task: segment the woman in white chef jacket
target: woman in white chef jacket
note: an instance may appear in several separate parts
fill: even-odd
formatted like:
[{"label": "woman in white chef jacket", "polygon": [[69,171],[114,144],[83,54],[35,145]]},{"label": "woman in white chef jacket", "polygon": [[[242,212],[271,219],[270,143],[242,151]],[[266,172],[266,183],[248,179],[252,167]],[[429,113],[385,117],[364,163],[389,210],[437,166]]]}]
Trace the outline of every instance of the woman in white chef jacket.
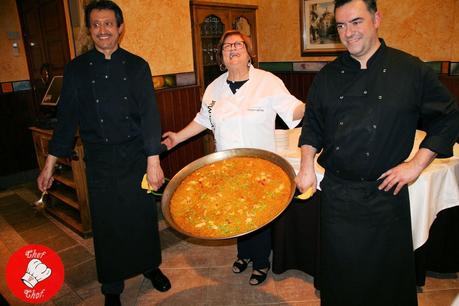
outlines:
[{"label": "woman in white chef jacket", "polygon": [[[289,128],[294,128],[304,115],[304,104],[289,93],[280,79],[269,72],[254,68],[251,63],[253,57],[252,44],[249,37],[235,30],[224,32],[218,46],[217,59],[222,71],[228,70],[211,83],[206,89],[203,97],[201,109],[192,122],[179,132],[167,132],[163,135],[166,146],[170,149],[179,143],[207,129],[211,129],[214,134],[217,151],[238,148],[257,148],[275,152],[275,139],[274,134],[276,113],[280,116]],[[269,257],[271,250],[271,238],[270,227],[266,226],[258,231],[238,238],[237,246],[238,252],[237,258],[233,265],[233,273],[241,273],[246,269],[249,263],[253,262],[253,271],[249,281],[251,285],[259,285],[265,280],[270,267]]]}]

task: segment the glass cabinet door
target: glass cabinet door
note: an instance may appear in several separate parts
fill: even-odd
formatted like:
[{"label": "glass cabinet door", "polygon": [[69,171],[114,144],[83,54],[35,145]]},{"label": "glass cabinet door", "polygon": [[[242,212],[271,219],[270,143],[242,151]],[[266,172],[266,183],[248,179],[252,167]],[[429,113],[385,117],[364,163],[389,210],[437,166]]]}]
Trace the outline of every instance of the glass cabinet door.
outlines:
[{"label": "glass cabinet door", "polygon": [[256,26],[255,11],[256,7],[252,6],[244,6],[238,5],[234,7],[216,3],[213,4],[209,2],[192,1],[193,13],[193,23],[195,54],[195,64],[198,81],[201,86],[202,93],[211,82],[224,72],[220,69],[216,58],[218,42],[225,31],[232,29],[236,29],[252,38],[254,53],[257,54],[256,41]]},{"label": "glass cabinet door", "polygon": [[[232,5],[217,3],[205,2],[197,0],[192,0],[191,3],[193,18],[193,40],[195,67],[198,84],[200,85],[201,98],[206,87],[214,80],[223,73],[218,65],[216,57],[218,43],[223,33],[228,30],[233,29],[237,29],[252,38],[254,52],[257,53],[256,40],[256,21],[255,16],[256,6],[244,5]],[[210,131],[204,137],[204,150],[207,155],[215,151],[215,144]]]},{"label": "glass cabinet door", "polygon": [[218,42],[220,38],[224,32],[225,26],[222,21],[218,16],[214,15],[210,15],[205,18],[203,22],[200,26],[201,40],[202,57],[204,73],[204,85],[206,86],[222,73],[216,59]]}]

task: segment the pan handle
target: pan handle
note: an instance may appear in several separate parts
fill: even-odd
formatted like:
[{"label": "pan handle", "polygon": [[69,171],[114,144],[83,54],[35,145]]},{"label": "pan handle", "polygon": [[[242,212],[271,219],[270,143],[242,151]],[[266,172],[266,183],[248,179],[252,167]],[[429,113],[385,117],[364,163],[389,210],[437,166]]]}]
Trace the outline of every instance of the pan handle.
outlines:
[{"label": "pan handle", "polygon": [[163,196],[163,192],[165,188],[170,180],[169,178],[164,178],[164,184],[157,190],[159,191],[154,191],[150,190],[148,193],[153,195],[156,196],[161,197]]}]

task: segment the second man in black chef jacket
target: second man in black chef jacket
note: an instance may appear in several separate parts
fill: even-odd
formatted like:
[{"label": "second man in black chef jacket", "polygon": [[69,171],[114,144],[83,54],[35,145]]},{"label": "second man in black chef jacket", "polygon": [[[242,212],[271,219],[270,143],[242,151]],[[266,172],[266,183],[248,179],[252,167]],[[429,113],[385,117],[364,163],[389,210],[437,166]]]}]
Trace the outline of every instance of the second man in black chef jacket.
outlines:
[{"label": "second man in black chef jacket", "polygon": [[65,66],[64,83],[58,107],[58,122],[49,146],[49,153],[45,166],[37,180],[41,191],[51,187],[53,170],[57,157],[70,157],[74,144],[74,137],[78,129],[84,146],[90,209],[92,221],[98,279],[102,284],[102,291],[105,296],[106,305],[120,305],[120,295],[124,287],[124,280],[142,273],[151,280],[156,290],[165,291],[170,288],[170,282],[158,268],[161,262],[161,253],[157,222],[157,209],[154,200],[139,186],[145,171],[152,187],[157,190],[163,183],[164,177],[158,156],[162,150],[160,120],[152,83],[152,76],[147,61],[119,47],[119,38],[124,28],[122,10],[112,1],[91,2],[85,9],[85,21],[95,45],[94,49],[76,58]]},{"label": "second man in black chef jacket", "polygon": [[[421,172],[435,157],[448,157],[452,155],[452,147],[459,135],[459,114],[455,100],[440,82],[437,75],[417,58],[387,46],[377,33],[381,20],[375,0],[335,0],[336,25],[341,41],[348,50],[322,69],[316,76],[308,95],[308,103],[299,144],[302,151],[301,167],[296,180],[300,190],[304,191],[311,186],[315,189],[317,184],[314,167],[314,155],[322,150],[318,161],[325,169],[325,176],[320,186],[322,190],[320,221],[320,267],[321,305],[401,305],[408,306],[417,304],[409,199],[407,185],[415,180]],[[427,133],[414,158],[406,162],[412,148],[417,125],[420,118]]]}]

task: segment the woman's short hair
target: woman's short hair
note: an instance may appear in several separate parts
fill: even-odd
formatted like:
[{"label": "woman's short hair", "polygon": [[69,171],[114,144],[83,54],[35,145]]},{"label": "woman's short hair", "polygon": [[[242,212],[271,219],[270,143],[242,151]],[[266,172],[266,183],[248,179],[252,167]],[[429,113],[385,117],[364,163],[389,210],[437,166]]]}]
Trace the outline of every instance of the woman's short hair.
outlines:
[{"label": "woman's short hair", "polygon": [[245,45],[247,52],[249,55],[251,61],[253,62],[253,61],[256,56],[253,50],[253,46],[251,38],[237,30],[227,30],[221,37],[219,42],[217,46],[217,52],[216,56],[217,62],[220,67],[226,67],[224,66],[223,57],[223,45],[225,41],[228,36],[237,35],[241,37]]},{"label": "woman's short hair", "polygon": [[85,24],[88,29],[91,27],[90,20],[90,15],[91,13],[94,9],[99,10],[112,10],[115,14],[117,24],[118,28],[124,21],[122,11],[118,5],[114,2],[109,0],[92,0],[85,8]]}]

